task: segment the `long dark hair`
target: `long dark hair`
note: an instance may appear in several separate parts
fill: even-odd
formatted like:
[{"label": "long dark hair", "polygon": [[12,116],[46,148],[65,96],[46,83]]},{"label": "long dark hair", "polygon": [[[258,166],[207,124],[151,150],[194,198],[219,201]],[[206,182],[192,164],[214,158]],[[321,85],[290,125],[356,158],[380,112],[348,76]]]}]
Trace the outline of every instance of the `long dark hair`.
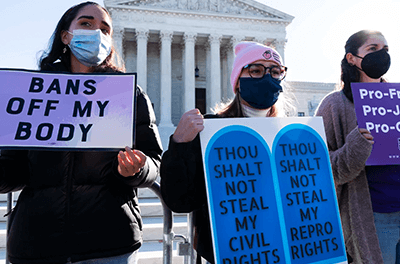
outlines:
[{"label": "long dark hair", "polygon": [[[65,12],[59,21],[53,34],[51,38],[50,38],[48,50],[43,52],[39,61],[39,70],[50,71],[54,70],[53,64],[59,60],[68,71],[71,71],[71,52],[68,46],[67,46],[62,42],[61,35],[62,32],[68,30],[72,22],[76,17],[81,9],[89,5],[93,5],[97,6],[101,8],[110,16],[109,12],[103,7],[97,3],[89,1],[87,1],[71,7]],[[116,56],[116,52],[113,46],[108,57],[98,66],[92,68],[93,72],[111,72],[124,71],[124,68],[116,66],[114,62],[114,56]]]},{"label": "long dark hair", "polygon": [[350,65],[347,60],[346,57],[347,54],[350,53],[354,55],[358,55],[358,49],[367,41],[369,37],[375,35],[379,35],[383,36],[381,32],[377,31],[366,30],[362,30],[350,36],[350,37],[347,41],[345,47],[345,55],[341,62],[341,74],[342,88],[344,93],[349,100],[353,103],[353,98],[351,88],[351,82],[360,82],[360,76],[361,76],[359,71],[355,65]]}]

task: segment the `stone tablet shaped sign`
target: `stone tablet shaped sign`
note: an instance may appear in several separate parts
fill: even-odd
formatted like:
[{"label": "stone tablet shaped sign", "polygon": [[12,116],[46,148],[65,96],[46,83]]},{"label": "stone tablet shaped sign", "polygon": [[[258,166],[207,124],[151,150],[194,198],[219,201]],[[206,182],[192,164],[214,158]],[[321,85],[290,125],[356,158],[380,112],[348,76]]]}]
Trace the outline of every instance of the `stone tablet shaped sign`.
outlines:
[{"label": "stone tablet shaped sign", "polygon": [[[346,263],[346,256],[337,203],[328,154],[324,141],[315,130],[304,124],[287,124],[282,126],[282,119],[278,122],[266,119],[246,119],[246,125],[241,125],[245,119],[230,119],[233,124],[228,125],[227,119],[217,119],[205,120],[205,135],[201,135],[203,156],[213,239],[213,243],[216,263],[226,264],[269,263]],[[207,128],[212,127],[209,134]],[[308,119],[302,117],[302,122]]]},{"label": "stone tablet shaped sign", "polygon": [[222,129],[211,139],[206,151],[205,160],[207,160],[206,172],[208,181],[210,200],[210,209],[214,214],[213,220],[214,237],[218,250],[215,251],[217,260],[221,260],[225,264],[230,264],[248,261],[252,263],[257,260],[265,260],[261,262],[285,263],[281,230],[278,213],[277,204],[271,202],[276,196],[273,182],[270,149],[263,138],[252,129],[242,126],[229,126]]},{"label": "stone tablet shaped sign", "polygon": [[285,232],[291,259],[291,263],[314,263],[325,260],[330,260],[323,263],[336,263],[341,262],[343,253],[345,250],[343,246],[341,224],[338,216],[335,190],[332,185],[328,185],[330,181],[328,175],[332,175],[328,153],[325,144],[317,132],[308,126],[299,124],[294,124],[283,128],[276,137],[273,146],[277,175],[276,179],[279,183],[280,194],[285,222]]}]

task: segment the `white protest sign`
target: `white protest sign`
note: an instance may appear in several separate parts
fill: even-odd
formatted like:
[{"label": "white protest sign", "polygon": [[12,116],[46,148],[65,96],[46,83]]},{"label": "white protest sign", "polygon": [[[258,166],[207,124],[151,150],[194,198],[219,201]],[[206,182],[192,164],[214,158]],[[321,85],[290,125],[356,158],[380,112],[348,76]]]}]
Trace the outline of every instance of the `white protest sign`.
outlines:
[{"label": "white protest sign", "polygon": [[212,233],[215,258],[215,262],[219,264],[314,263],[347,263],[346,253],[329,157],[322,118],[234,118],[208,119],[204,120],[205,129],[200,133]]},{"label": "white protest sign", "polygon": [[0,148],[52,148],[75,149],[114,149],[132,145],[134,132],[136,74],[84,74],[44,73],[32,71],[0,69]]}]

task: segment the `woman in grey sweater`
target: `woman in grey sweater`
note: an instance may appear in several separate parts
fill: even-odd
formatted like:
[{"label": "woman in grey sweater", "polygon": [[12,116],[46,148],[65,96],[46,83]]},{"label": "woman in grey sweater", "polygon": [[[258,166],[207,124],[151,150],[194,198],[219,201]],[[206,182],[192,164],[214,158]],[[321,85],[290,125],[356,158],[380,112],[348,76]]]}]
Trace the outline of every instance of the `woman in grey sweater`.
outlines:
[{"label": "woman in grey sweater", "polygon": [[[386,73],[390,65],[390,60],[387,43],[384,37],[380,32],[363,30],[352,35],[346,43],[345,48],[346,53],[341,64],[341,90],[330,93],[323,99],[318,108],[316,115],[323,117],[334,178],[347,251],[350,259],[355,263],[395,263],[395,254],[396,242],[389,248],[383,245],[385,238],[381,235],[384,230],[377,230],[374,196],[371,203],[370,189],[372,183],[365,163],[371,152],[374,141],[372,136],[368,130],[358,127],[350,83],[355,82],[383,82],[382,75]],[[391,174],[400,166],[393,166]]]}]

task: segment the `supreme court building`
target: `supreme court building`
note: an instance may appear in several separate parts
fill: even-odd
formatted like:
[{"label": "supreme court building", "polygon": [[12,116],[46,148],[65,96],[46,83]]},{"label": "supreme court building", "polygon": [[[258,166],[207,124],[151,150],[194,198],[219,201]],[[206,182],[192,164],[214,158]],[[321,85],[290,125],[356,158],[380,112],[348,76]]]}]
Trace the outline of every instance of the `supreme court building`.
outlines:
[{"label": "supreme court building", "polygon": [[[234,58],[234,46],[240,41],[245,40],[254,41],[274,47],[283,57],[286,40],[286,27],[290,24],[294,17],[253,0],[104,0],[105,7],[109,10],[113,20],[115,47],[125,63],[127,72],[137,72],[137,82],[149,96],[153,104],[164,149],[168,148],[168,138],[173,132],[183,113],[195,107],[207,113],[218,103],[234,97],[230,82],[230,73]],[[323,97],[334,88],[334,84],[292,82],[291,85],[297,98],[297,106],[300,116],[313,115],[315,108]]]}]

